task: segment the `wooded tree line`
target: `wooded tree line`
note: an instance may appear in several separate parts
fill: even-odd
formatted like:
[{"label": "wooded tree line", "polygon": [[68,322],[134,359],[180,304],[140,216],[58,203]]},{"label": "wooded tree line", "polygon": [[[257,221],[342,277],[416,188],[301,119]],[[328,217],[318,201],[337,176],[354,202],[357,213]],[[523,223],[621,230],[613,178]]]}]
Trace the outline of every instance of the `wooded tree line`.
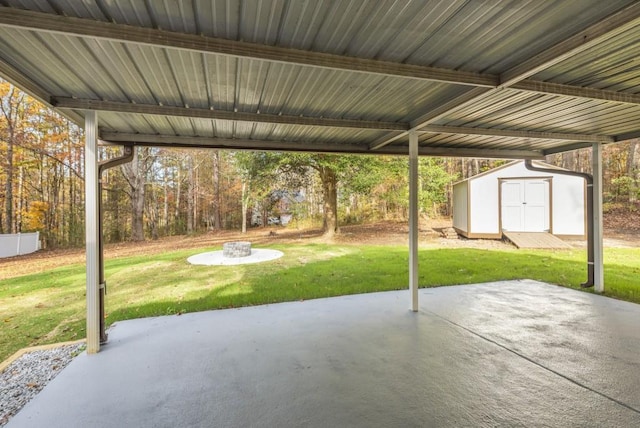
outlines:
[{"label": "wooded tree line", "polygon": [[[309,154],[139,147],[135,149],[133,162],[103,173],[104,234],[107,242],[152,239],[164,236],[224,229],[246,229],[290,218],[295,226],[318,225],[329,235],[339,231],[338,225],[384,219],[405,219],[408,215],[408,168],[407,157]],[[3,185],[0,191],[0,233],[40,231],[46,247],[80,246],[84,238],[84,141],[81,129],[6,82],[0,82],[1,113],[0,118],[0,181]],[[499,165],[505,161],[452,158],[420,158],[420,214],[431,217],[450,216],[452,183]],[[635,203],[640,195],[638,141],[605,146],[603,158],[605,175],[605,200],[609,205]],[[548,162],[572,170],[590,172],[590,149],[549,156]],[[101,160],[117,156],[120,148],[105,145],[100,150]]]}]

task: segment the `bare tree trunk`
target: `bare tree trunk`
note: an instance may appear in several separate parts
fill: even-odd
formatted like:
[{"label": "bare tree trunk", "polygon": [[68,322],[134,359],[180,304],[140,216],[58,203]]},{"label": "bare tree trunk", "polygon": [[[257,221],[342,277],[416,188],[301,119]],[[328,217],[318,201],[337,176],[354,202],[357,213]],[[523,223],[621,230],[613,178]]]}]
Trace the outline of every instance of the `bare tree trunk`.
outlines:
[{"label": "bare tree trunk", "polygon": [[132,241],[144,241],[144,197],[145,191],[144,186],[144,182],[139,175],[136,179],[136,185],[134,189],[132,189]]},{"label": "bare tree trunk", "polygon": [[333,237],[339,230],[337,216],[337,179],[336,172],[331,168],[324,166],[318,167],[323,189],[323,208],[324,212],[323,229],[323,235],[326,237]]},{"label": "bare tree trunk", "polygon": [[144,217],[145,171],[141,164],[144,160],[144,154],[142,157],[139,149],[134,149],[134,156],[131,162],[121,166],[123,172],[131,190],[131,237],[132,241],[144,241],[144,232],[143,221]]},{"label": "bare tree trunk", "polygon": [[5,167],[6,180],[5,187],[5,220],[4,233],[13,233],[13,183],[14,167],[13,162],[14,136],[11,129],[9,132],[9,137],[7,140],[7,157]]},{"label": "bare tree trunk", "polygon": [[628,153],[626,161],[626,172],[629,177],[634,177],[635,158],[635,154],[638,143],[639,140],[633,140],[629,142],[629,146]]},{"label": "bare tree trunk", "polygon": [[123,238],[120,227],[120,216],[118,200],[117,194],[118,194],[117,190],[113,189],[107,189],[107,205],[112,215],[112,219],[111,224],[109,230],[109,237],[111,242],[121,242]]},{"label": "bare tree trunk", "polygon": [[19,232],[22,230],[22,214],[25,208],[24,203],[24,167],[20,165],[19,169],[18,180],[18,203],[16,215],[16,231]]},{"label": "bare tree trunk", "polygon": [[198,210],[199,210],[199,197],[200,193],[199,172],[199,165],[196,165],[194,169],[194,187],[193,194],[194,192],[193,199],[193,228],[196,232],[199,224],[199,218],[200,218]]},{"label": "bare tree trunk", "polygon": [[247,182],[243,180],[242,185],[241,201],[242,217],[242,221],[241,230],[243,234],[247,232],[247,213],[249,202],[249,192],[247,188]]},{"label": "bare tree trunk", "polygon": [[144,241],[144,224],[143,220],[144,206],[144,187],[143,183],[138,183],[132,194],[132,241]]},{"label": "bare tree trunk", "polygon": [[148,221],[149,221],[151,229],[151,236],[153,240],[157,240],[159,238],[158,227],[158,218],[159,214],[158,203],[158,199],[155,191],[153,187],[151,187],[150,190],[148,207],[147,212]]},{"label": "bare tree trunk", "polygon": [[567,163],[566,161],[566,167],[568,170],[575,171],[577,166],[577,152],[575,151],[571,151],[563,155],[566,156]]},{"label": "bare tree trunk", "polygon": [[473,174],[474,176],[479,174],[480,172],[480,170],[479,163],[477,158],[474,158],[473,161]]},{"label": "bare tree trunk", "polygon": [[[60,239],[69,244],[71,240],[68,232],[73,221],[74,214],[73,209],[73,204],[71,200],[71,189],[67,189],[69,193],[67,198],[67,190],[65,186],[64,180],[61,187],[61,198],[60,203],[64,210],[68,204],[68,215],[65,222],[64,218],[60,221],[59,232]],[[73,180],[72,175],[74,174],[70,174],[68,180],[65,180],[68,182]],[[49,208],[47,211],[49,212]]]},{"label": "bare tree trunk", "polygon": [[639,140],[633,140],[629,142],[629,146],[626,165],[626,170],[627,176],[633,180],[633,185],[630,186],[629,193],[629,202],[635,202],[637,198],[637,178],[635,166],[635,154],[638,143]]},{"label": "bare tree trunk", "polygon": [[579,172],[585,172],[592,173],[592,168],[590,160],[591,155],[590,151],[581,150],[576,152],[576,167]]},{"label": "bare tree trunk", "polygon": [[187,204],[187,233],[193,233],[194,225],[194,183],[195,179],[194,172],[194,164],[193,159],[191,155],[189,155],[188,160],[188,179]]},{"label": "bare tree trunk", "polygon": [[221,214],[220,193],[220,154],[218,150],[213,151],[213,199],[212,203],[213,207],[213,227],[216,231],[222,228]]},{"label": "bare tree trunk", "polygon": [[175,209],[174,214],[174,231],[175,229],[176,224],[177,225],[180,213],[181,193],[182,185],[181,181],[180,174],[181,169],[179,167],[177,170],[177,176],[175,180],[177,188],[176,191]]},{"label": "bare tree trunk", "polygon": [[262,204],[261,219],[262,227],[267,227],[268,225],[268,210],[265,203]]},{"label": "bare tree trunk", "polygon": [[162,226],[164,235],[168,234],[169,215],[168,194],[168,172],[165,166],[163,177],[163,198],[164,196],[163,205],[163,213]]}]

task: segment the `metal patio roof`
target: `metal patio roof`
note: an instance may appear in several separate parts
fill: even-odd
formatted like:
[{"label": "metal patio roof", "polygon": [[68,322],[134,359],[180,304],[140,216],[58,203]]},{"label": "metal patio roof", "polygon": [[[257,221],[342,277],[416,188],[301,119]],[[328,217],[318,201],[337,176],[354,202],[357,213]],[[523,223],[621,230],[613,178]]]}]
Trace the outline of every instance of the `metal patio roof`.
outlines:
[{"label": "metal patio roof", "polygon": [[640,137],[640,2],[627,0],[481,1],[234,0],[218,1],[192,0],[2,0],[0,10],[0,75],[82,125],[84,109],[99,110],[100,136],[104,141],[156,145],[362,153],[408,153],[408,132],[418,131],[420,154],[431,155],[519,158],[540,158],[547,154]]}]

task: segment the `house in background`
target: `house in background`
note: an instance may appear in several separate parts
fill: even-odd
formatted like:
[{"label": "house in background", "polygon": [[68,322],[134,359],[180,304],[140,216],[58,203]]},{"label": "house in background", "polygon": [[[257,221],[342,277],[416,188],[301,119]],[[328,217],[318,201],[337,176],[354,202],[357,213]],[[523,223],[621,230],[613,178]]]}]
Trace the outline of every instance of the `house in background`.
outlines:
[{"label": "house in background", "polygon": [[[453,187],[453,226],[460,235],[470,238],[501,239],[503,232],[547,232],[560,237],[584,238],[586,234],[586,184],[584,179],[580,177],[527,170],[523,161],[515,161],[456,183]],[[541,162],[533,162],[535,166],[559,170],[563,169]]]}]

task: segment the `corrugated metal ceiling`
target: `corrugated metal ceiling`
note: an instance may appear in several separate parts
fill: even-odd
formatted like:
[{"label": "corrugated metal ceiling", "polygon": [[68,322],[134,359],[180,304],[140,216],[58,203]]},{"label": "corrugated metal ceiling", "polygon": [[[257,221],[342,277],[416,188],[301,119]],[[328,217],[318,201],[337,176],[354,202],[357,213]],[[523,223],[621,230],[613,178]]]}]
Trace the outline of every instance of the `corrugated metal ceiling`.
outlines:
[{"label": "corrugated metal ceiling", "polygon": [[[379,130],[395,123],[398,130],[419,130],[430,124],[462,128],[458,134],[421,133],[420,147],[446,149],[455,157],[457,149],[474,149],[479,157],[485,150],[500,151],[506,157],[541,157],[546,152],[574,148],[579,138],[533,138],[525,132],[564,133],[601,137],[604,142],[640,136],[640,8],[635,1],[566,0],[549,2],[531,1],[392,1],[288,0],[240,1],[168,0],[152,2],[137,0],[82,2],[71,0],[5,0],[0,12],[0,74],[48,102],[62,107],[72,118],[82,120],[82,101],[101,111],[101,130],[112,138],[139,135],[140,140],[168,144],[173,136],[183,144],[192,136],[198,145],[216,144],[216,139],[255,140],[268,149],[270,142],[300,143],[304,150],[335,151],[339,145],[362,152],[396,152],[404,150],[406,135]],[[464,128],[521,131],[522,136],[464,134]],[[504,89],[495,90],[514,67],[525,67]],[[225,51],[216,51],[216,45],[227,41],[242,42]],[[262,57],[269,47],[285,48],[269,59]],[[215,114],[247,114],[236,121]],[[178,114],[165,112],[165,106],[184,109]],[[136,114],[131,105],[148,107]],[[137,28],[146,29],[143,36],[133,30]],[[118,113],[118,103],[128,108]]]},{"label": "corrugated metal ceiling", "polygon": [[536,75],[534,79],[545,81],[632,93],[636,94],[640,92],[640,25],[626,31],[617,37],[606,41],[595,47]]}]

